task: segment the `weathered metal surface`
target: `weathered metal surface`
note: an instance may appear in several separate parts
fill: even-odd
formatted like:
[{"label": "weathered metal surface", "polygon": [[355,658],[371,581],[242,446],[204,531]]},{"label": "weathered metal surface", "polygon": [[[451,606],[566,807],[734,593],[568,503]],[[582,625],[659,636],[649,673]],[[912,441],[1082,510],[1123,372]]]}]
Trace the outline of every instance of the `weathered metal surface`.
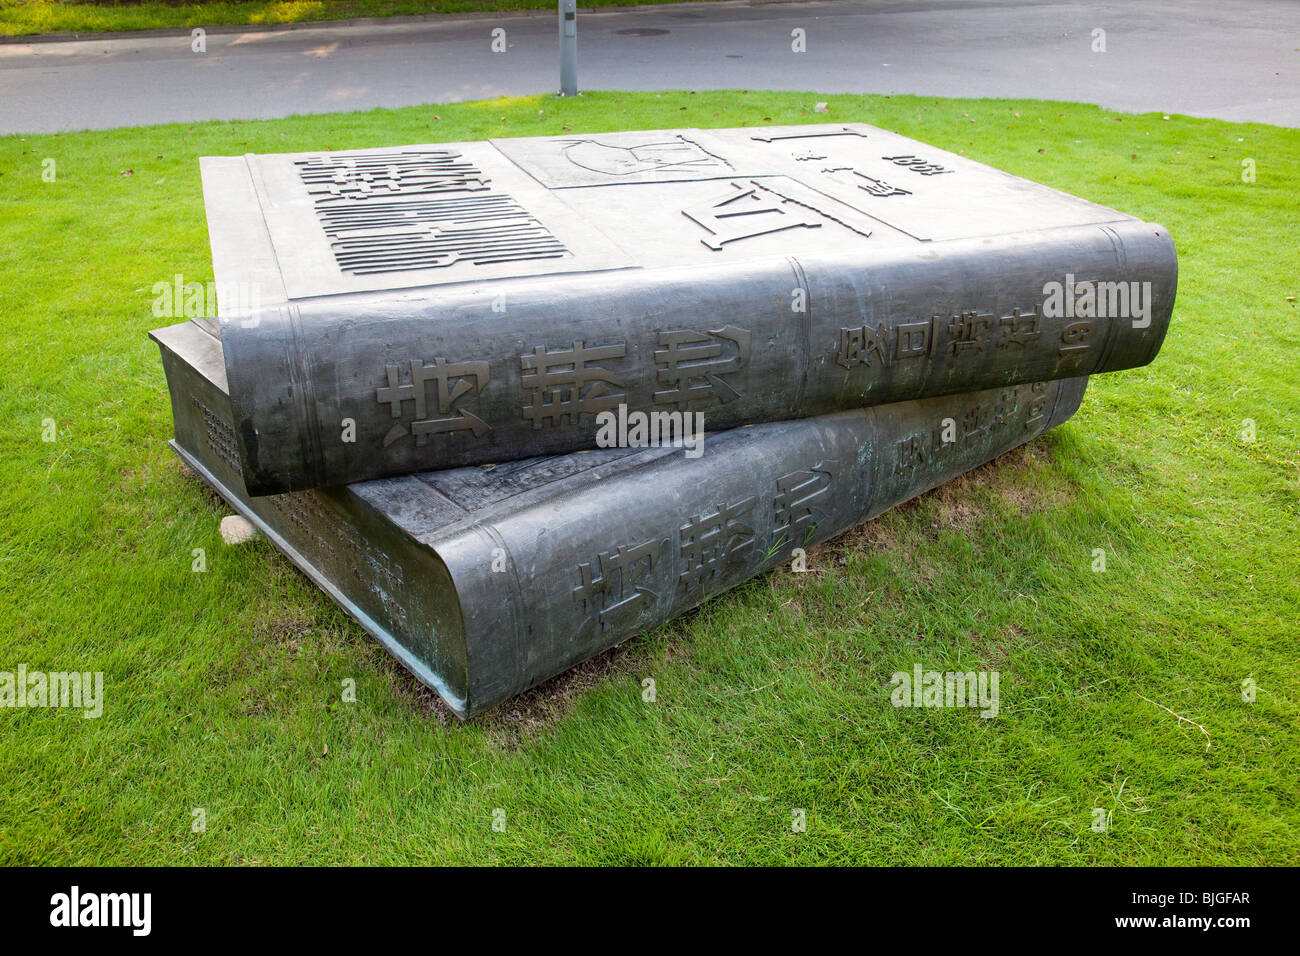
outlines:
[{"label": "weathered metal surface", "polygon": [[420,474],[284,495],[251,497],[244,488],[220,342],[193,323],[156,330],[171,393],[178,453],[460,716],[473,715],[788,559],[793,548],[813,545],[1017,446],[1068,418],[1078,407],[1087,379],[1073,378],[867,408],[797,421],[764,424],[711,435],[704,457],[687,459],[680,449],[604,450]]},{"label": "weathered metal surface", "polygon": [[[1129,368],[1152,361],[1167,330],[1176,287],[1176,257],[1166,230],[874,127],[855,124],[732,130],[671,130],[445,144],[340,153],[257,156],[202,161],[217,287],[247,286],[220,324],[236,422],[235,448],[251,495],[595,447],[598,413],[611,410],[701,412],[710,431],[751,422],[784,420],[873,404]],[[1088,303],[1047,294],[1052,283],[1104,290]]]}]

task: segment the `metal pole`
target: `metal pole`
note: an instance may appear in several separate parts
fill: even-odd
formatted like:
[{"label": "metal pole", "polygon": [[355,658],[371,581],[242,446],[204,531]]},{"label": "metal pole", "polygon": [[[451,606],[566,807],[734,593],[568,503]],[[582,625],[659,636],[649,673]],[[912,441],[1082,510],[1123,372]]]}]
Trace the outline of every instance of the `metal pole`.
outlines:
[{"label": "metal pole", "polygon": [[560,95],[567,96],[577,95],[577,31],[576,16],[577,0],[559,0],[559,25],[561,56],[561,82]]}]

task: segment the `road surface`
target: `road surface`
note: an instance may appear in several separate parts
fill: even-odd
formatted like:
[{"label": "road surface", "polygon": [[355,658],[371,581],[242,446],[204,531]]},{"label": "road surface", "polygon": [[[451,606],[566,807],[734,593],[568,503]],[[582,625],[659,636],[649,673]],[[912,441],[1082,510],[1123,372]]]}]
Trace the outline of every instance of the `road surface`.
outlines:
[{"label": "road surface", "polygon": [[[1290,0],[1071,3],[1052,0],[837,0],[752,6],[744,2],[579,10],[579,83],[582,88],[635,90],[736,88],[853,93],[912,93],[941,96],[1028,97],[1085,101],[1124,111],[1158,111],[1300,127],[1300,4]],[[174,121],[259,118],[554,92],[559,81],[556,15],[540,12],[309,27],[267,32],[207,32],[205,53],[192,52],[189,35],[139,36],[63,42],[0,43],[0,133],[97,129]],[[493,30],[504,29],[505,52],[493,53]],[[793,51],[795,30],[804,30],[806,52]]]}]

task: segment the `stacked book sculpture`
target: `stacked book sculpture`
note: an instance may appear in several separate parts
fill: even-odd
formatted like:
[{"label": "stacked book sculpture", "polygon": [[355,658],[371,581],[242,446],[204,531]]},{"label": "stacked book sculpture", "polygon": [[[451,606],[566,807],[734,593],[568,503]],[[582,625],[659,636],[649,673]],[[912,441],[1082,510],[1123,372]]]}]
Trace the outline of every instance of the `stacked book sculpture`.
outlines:
[{"label": "stacked book sculpture", "polygon": [[1145,365],[1155,357],[1169,325],[1176,287],[1176,253],[1165,229],[867,125],[632,132],[201,161],[220,315],[156,330],[171,394],[178,454],[460,716],[472,716],[851,527],[1029,441],[1074,414],[1090,375]]}]

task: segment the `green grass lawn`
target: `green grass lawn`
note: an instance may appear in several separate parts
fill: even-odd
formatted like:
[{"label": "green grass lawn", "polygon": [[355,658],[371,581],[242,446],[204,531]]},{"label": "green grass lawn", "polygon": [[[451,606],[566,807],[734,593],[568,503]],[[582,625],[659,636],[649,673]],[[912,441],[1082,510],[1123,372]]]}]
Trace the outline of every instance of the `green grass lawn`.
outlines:
[{"label": "green grass lawn", "polygon": [[[531,98],[286,119],[0,139],[0,669],[104,671],[106,706],[96,721],[65,710],[0,710],[0,863],[921,863],[1300,864],[1300,541],[1300,370],[1296,296],[1300,133],[1295,130],[1046,102],[723,92]],[[871,122],[1168,226],[1180,249],[1180,288],[1171,334],[1153,366],[1095,379],[1076,418],[1031,446],[814,551],[809,575],[774,571],[470,724],[458,722],[265,541],[227,549],[217,531],[224,509],[172,457],[169,401],[156,348],[146,339],[155,281],[212,279],[197,161],[198,156],[362,147],[578,131],[828,121]],[[972,710],[899,710],[889,705],[891,673],[923,668],[1000,671],[1001,714],[988,721]],[[1255,160],[1257,182],[1243,183],[1241,159]],[[207,572],[190,570],[197,547],[207,549]],[[656,702],[642,702],[643,678],[656,680]],[[340,700],[346,678],[356,680],[357,703]],[[1106,833],[1092,830],[1096,807],[1110,815]],[[807,832],[792,832],[794,810],[806,811]],[[1095,548],[1106,549],[1106,572],[1092,571]],[[192,831],[194,808],[206,810],[206,831]]]},{"label": "green grass lawn", "polygon": [[[153,0],[120,3],[49,0],[0,0],[0,37],[53,33],[86,33],[171,28],[211,27],[221,25],[274,25],[369,17],[530,10],[556,10],[556,0],[232,0],[228,2],[160,2]],[[600,0],[591,6],[625,6],[679,2],[675,0]]]}]

